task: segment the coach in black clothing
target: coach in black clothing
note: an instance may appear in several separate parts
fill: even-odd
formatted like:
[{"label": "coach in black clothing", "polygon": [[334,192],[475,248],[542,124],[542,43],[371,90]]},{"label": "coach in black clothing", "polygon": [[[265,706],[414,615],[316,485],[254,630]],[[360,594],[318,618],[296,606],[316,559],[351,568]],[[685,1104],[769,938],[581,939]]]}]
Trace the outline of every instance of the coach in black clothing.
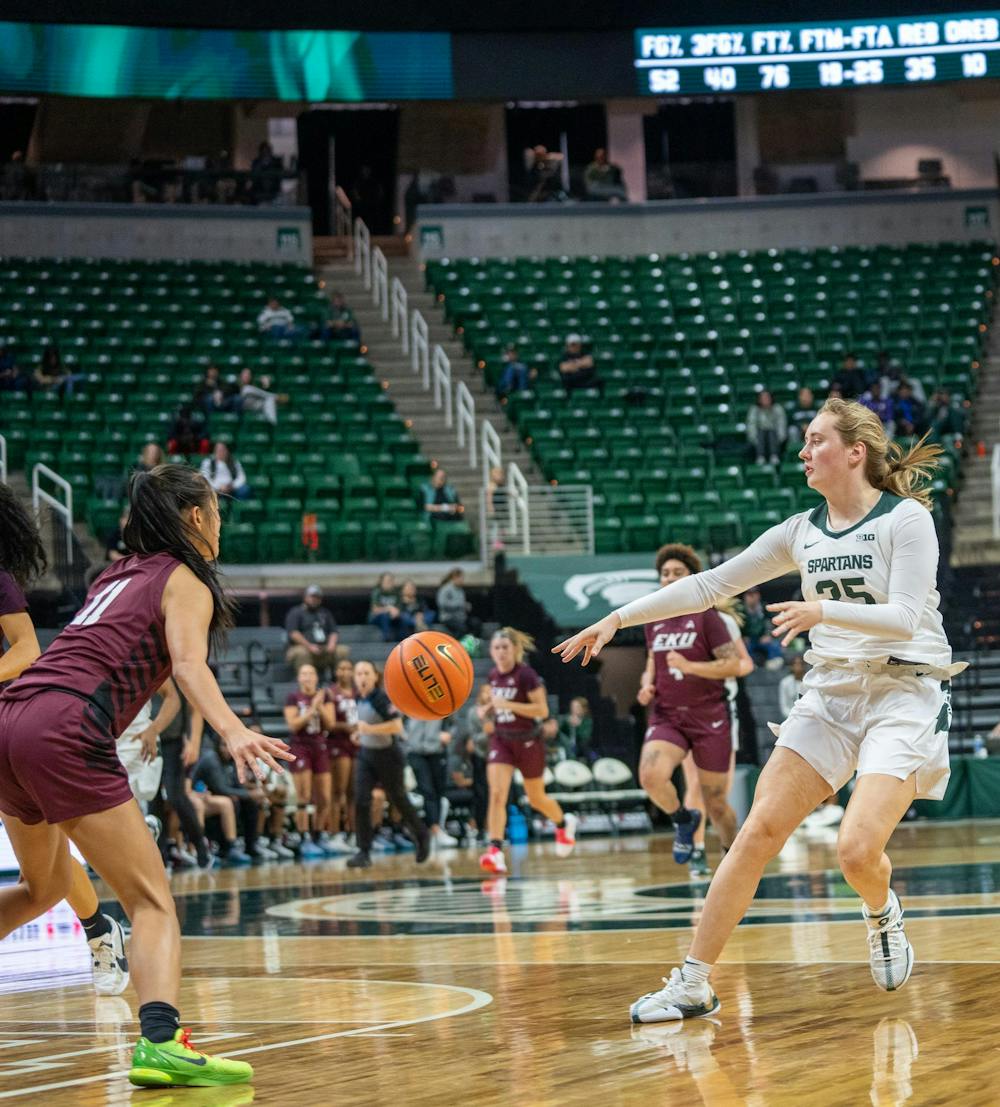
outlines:
[{"label": "coach in black clothing", "polygon": [[285,628],[288,639],[286,659],[296,673],[303,664],[313,664],[322,679],[324,669],[329,669],[332,675],[338,660],[348,655],[348,648],[338,644],[339,635],[337,623],[331,611],[323,605],[323,591],[318,585],[310,585],[305,591],[302,603],[292,608],[286,617]]}]

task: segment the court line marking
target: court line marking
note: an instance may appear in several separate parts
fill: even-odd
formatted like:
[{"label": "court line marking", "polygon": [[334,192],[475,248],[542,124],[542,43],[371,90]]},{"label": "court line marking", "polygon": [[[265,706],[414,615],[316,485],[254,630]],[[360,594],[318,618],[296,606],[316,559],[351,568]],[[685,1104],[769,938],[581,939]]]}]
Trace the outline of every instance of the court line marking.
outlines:
[{"label": "court line marking", "polygon": [[[463,993],[472,997],[470,1002],[465,1006],[454,1011],[439,1012],[413,1019],[396,1021],[358,1030],[339,1031],[267,1044],[227,1053],[229,1057],[242,1056],[346,1037],[364,1036],[382,1031],[390,1031],[458,1016],[473,1012],[493,1003],[493,995],[478,989],[452,985],[439,985],[430,983],[377,980],[365,980],[366,984],[406,985]],[[26,1096],[31,1094],[127,1078],[127,1072],[119,1071],[66,1081],[23,1087],[0,1093],[0,1100]],[[232,979],[269,979],[257,977]]]}]

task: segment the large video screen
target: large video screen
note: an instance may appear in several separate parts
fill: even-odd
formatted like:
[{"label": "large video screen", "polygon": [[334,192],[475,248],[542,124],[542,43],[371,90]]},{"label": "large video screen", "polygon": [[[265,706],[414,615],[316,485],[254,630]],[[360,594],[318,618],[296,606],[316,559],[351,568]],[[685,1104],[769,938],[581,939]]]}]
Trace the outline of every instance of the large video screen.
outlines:
[{"label": "large video screen", "polygon": [[446,99],[452,96],[451,35],[444,33],[369,33],[350,31],[214,31],[107,26],[35,24],[0,22],[0,93],[66,94],[75,96],[186,99],[268,99],[317,102],[332,101],[353,102],[389,99]]},{"label": "large video screen", "polygon": [[634,33],[634,61],[641,93],[657,96],[853,87],[972,80],[1000,76],[1000,12],[961,14],[828,23],[796,23],[703,28],[641,29]]}]

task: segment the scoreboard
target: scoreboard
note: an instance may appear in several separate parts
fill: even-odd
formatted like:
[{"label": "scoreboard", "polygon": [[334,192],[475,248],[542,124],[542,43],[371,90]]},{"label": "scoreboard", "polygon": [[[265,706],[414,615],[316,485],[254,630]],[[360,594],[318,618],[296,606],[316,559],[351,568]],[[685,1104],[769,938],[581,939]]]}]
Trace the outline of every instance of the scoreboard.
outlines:
[{"label": "scoreboard", "polygon": [[1000,77],[1000,11],[824,23],[797,23],[700,28],[640,29],[634,33],[634,61],[641,93],[656,96],[800,89],[860,87],[888,84],[918,84]]}]

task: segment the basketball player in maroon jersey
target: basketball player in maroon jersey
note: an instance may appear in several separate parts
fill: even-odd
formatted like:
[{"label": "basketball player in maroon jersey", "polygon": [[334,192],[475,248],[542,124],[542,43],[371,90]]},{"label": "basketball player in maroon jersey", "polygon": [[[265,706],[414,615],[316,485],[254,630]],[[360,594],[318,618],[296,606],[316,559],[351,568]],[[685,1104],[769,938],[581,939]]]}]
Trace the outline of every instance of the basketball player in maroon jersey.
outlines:
[{"label": "basketball player in maroon jersey", "polygon": [[[46,556],[34,521],[6,484],[0,484],[0,688],[17,677],[36,661],[41,652],[23,588],[32,580],[42,576],[46,568]],[[129,972],[123,931],[117,920],[100,912],[97,894],[83,866],[71,858],[71,885],[66,898],[81,923],[90,949],[95,990],[102,995],[120,995],[129,983]],[[3,651],[4,638],[10,647]]]},{"label": "basketball player in maroon jersey", "polygon": [[132,977],[140,1002],[141,1035],[133,1053],[130,1081],[141,1086],[208,1086],[247,1082],[253,1069],[245,1063],[207,1056],[194,1049],[176,1011],[181,975],[179,926],[166,875],[115,749],[115,739],[171,673],[182,691],[228,745],[242,781],[249,772],[262,776],[259,758],[273,769],[291,757],[285,744],[249,731],[228,707],[207,663],[209,637],[219,637],[232,622],[232,603],[223,590],[214,564],[219,548],[220,515],[217,500],[206,479],[186,468],[166,465],[133,476],[124,541],[131,554],[108,568],[92,585],[83,608],[38,661],[0,696],[0,808],[24,878],[20,885],[0,889],[0,939],[63,899],[71,884],[70,856],[64,834],[73,840],[115,892],[132,923]]},{"label": "basketball player in maroon jersey", "polygon": [[[291,768],[294,778],[298,805],[295,814],[296,826],[301,838],[298,850],[300,859],[316,859],[326,855],[320,843],[320,833],[325,826],[331,795],[331,765],[327,737],[330,726],[335,722],[333,698],[326,689],[320,688],[317,668],[308,662],[300,666],[297,674],[298,688],[288,694],[284,707],[284,716],[290,731],[291,749],[294,758]],[[313,808],[313,838],[310,837],[309,814],[307,806],[311,804]]]},{"label": "basketball player in maroon jersey", "polygon": [[335,719],[328,733],[328,745],[330,753],[332,785],[330,829],[333,834],[330,847],[337,852],[345,852],[350,849],[346,836],[352,828],[350,797],[352,793],[354,765],[359,745],[354,733],[357,722],[357,691],[354,684],[353,665],[349,659],[343,658],[336,664],[335,681],[328,690],[334,703]]},{"label": "basketball player in maroon jersey", "polygon": [[[718,833],[724,850],[730,847],[737,831],[736,817],[727,800],[729,769],[732,749],[731,726],[723,680],[739,675],[741,660],[736,646],[720,615],[713,608],[700,613],[657,621],[645,626],[648,657],[638,695],[639,704],[652,705],[639,766],[640,782],[653,801],[673,820],[675,833],[673,856],[677,864],[686,864],[692,853],[695,833],[702,819],[702,812],[682,806],[671,777],[690,750],[700,779],[706,810]],[[656,561],[661,586],[700,570],[700,563],[691,547],[671,543],[658,550]]]},{"label": "basketball player in maroon jersey", "polygon": [[504,627],[495,632],[490,644],[490,652],[495,666],[488,675],[492,692],[491,709],[495,729],[490,737],[487,764],[489,799],[487,823],[490,845],[480,858],[480,868],[500,876],[508,873],[502,847],[507,817],[507,801],[515,768],[521,771],[525,793],[532,808],[549,818],[556,825],[556,852],[559,857],[568,857],[575,845],[576,815],[564,813],[558,802],[545,794],[545,744],[536,726],[549,715],[545,686],[535,670],[525,663],[525,655],[535,647],[531,636],[514,628]]}]

